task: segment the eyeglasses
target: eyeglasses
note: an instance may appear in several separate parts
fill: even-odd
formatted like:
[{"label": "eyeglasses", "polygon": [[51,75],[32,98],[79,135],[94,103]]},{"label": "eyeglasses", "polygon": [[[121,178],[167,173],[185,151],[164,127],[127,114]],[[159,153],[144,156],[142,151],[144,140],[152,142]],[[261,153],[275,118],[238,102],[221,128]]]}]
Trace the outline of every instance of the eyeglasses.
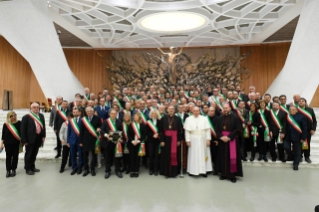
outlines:
[{"label": "eyeglasses", "polygon": [[18,115],[14,114],[10,116],[10,118],[15,117]]}]

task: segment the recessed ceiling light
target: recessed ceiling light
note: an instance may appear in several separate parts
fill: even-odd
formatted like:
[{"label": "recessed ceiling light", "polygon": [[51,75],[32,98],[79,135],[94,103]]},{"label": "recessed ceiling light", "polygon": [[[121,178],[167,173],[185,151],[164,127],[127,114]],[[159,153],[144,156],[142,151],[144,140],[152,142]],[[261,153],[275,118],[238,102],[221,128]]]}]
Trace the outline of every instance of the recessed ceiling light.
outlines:
[{"label": "recessed ceiling light", "polygon": [[186,12],[165,12],[161,13],[157,13],[147,16],[144,17],[137,22],[140,26],[140,27],[146,30],[156,32],[173,33],[189,31],[196,30],[203,27],[203,26],[207,25],[208,21],[207,17],[204,16],[196,13]]}]

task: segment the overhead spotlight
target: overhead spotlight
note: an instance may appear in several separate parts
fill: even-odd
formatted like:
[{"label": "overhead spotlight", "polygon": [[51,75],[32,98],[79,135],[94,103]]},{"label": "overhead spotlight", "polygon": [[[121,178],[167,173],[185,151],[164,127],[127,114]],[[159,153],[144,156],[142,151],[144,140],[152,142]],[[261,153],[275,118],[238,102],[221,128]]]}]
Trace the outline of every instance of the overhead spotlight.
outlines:
[{"label": "overhead spotlight", "polygon": [[48,0],[47,3],[50,3]]},{"label": "overhead spotlight", "polygon": [[48,6],[51,7],[51,5]]}]

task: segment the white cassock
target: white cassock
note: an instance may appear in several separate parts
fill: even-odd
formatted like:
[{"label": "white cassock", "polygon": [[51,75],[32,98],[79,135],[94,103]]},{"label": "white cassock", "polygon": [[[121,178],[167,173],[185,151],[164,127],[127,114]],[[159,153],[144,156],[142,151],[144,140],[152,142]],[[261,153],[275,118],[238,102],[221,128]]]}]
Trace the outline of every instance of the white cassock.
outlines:
[{"label": "white cassock", "polygon": [[207,118],[200,115],[198,117],[192,116],[188,117],[185,122],[184,126],[185,132],[185,138],[186,142],[190,142],[192,144],[188,148],[187,172],[193,175],[205,174],[210,171],[212,171],[211,155],[210,151],[210,147],[207,147],[206,142],[208,139],[210,142],[211,138],[210,125]]}]

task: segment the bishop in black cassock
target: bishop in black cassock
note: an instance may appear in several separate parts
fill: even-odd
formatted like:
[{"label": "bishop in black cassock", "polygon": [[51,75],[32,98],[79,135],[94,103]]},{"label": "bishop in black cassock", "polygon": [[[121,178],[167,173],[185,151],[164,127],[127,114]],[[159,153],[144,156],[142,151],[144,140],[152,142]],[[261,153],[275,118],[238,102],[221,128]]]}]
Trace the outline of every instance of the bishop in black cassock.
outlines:
[{"label": "bishop in black cassock", "polygon": [[217,118],[216,123],[216,132],[217,136],[220,140],[218,150],[218,157],[216,169],[217,172],[221,173],[220,181],[229,177],[234,184],[236,181],[236,176],[240,176],[243,177],[243,174],[241,161],[240,146],[238,140],[239,133],[242,131],[242,127],[241,122],[235,114],[231,112],[231,109],[228,103],[224,103],[224,114]]},{"label": "bishop in black cassock", "polygon": [[178,147],[182,138],[182,133],[183,125],[179,117],[175,116],[175,110],[173,106],[168,107],[168,115],[164,116],[161,120],[160,135],[160,139],[162,146],[161,153],[161,157],[160,174],[169,177],[176,177],[180,172],[180,163],[178,158],[179,156],[178,151]]}]

